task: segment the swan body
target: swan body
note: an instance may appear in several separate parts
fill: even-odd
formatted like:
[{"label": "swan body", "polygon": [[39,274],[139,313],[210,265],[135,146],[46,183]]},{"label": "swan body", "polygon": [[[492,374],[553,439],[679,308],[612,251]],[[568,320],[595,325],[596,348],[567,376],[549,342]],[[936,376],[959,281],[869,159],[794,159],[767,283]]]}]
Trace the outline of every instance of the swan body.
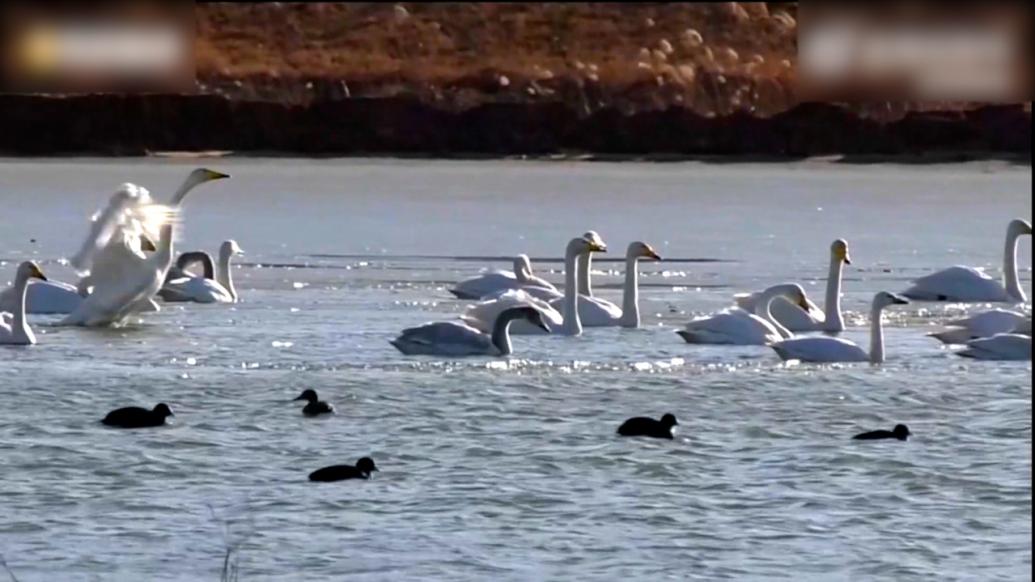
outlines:
[{"label": "swan body", "polygon": [[0,344],[9,345],[32,345],[36,343],[36,338],[27,321],[25,308],[26,292],[32,280],[47,281],[46,277],[34,262],[27,261],[20,264],[17,270],[13,289],[19,298],[19,303],[10,314],[4,313],[0,320]]},{"label": "swan body", "polygon": [[949,321],[945,330],[928,334],[928,336],[933,337],[946,344],[964,344],[971,340],[992,336],[1001,333],[1009,333],[1017,330],[1019,326],[1023,326],[1027,318],[1022,314],[1014,311],[1001,309],[992,309],[965,318]]},{"label": "swan body", "polygon": [[[233,256],[244,253],[234,240],[228,240],[221,244],[219,256],[219,269],[215,271],[215,279],[203,276],[190,275],[171,280],[167,277],[162,287],[159,291],[159,295],[166,301],[174,302],[183,301],[191,301],[201,303],[234,303],[238,302],[238,295],[232,281],[232,277],[230,265]],[[208,265],[204,266],[208,271]]]},{"label": "swan body", "polygon": [[533,274],[529,257],[522,254],[514,258],[513,272],[494,270],[485,272],[477,276],[459,282],[450,292],[460,299],[478,299],[507,290],[529,287],[537,287],[557,293],[557,289],[547,281]]},{"label": "swan body", "polygon": [[409,355],[471,356],[477,355],[506,356],[512,353],[509,329],[512,321],[521,318],[527,319],[536,325],[548,330],[539,311],[530,305],[509,308],[497,316],[491,335],[460,321],[435,322],[403,330],[401,334],[390,343],[403,353]]},{"label": "swan body", "polygon": [[792,336],[790,331],[774,320],[770,310],[777,297],[786,296],[804,308],[806,299],[803,288],[796,284],[781,284],[766,289],[757,305],[760,313],[751,313],[739,307],[729,308],[711,316],[697,318],[687,323],[684,329],[676,332],[688,343],[703,344],[748,345],[768,345]]},{"label": "swan body", "polygon": [[783,360],[798,360],[804,362],[824,363],[847,362],[863,362],[868,361],[875,364],[884,363],[884,344],[881,317],[884,307],[895,304],[907,304],[908,300],[895,294],[880,291],[874,298],[871,310],[871,343],[869,353],[851,341],[826,336],[812,337],[797,337],[775,342],[771,346]]},{"label": "swan body", "polygon": [[[26,294],[26,313],[33,314],[63,314],[71,312],[81,303],[83,298],[76,287],[64,282],[52,280],[43,281],[41,280],[28,286]],[[12,287],[0,292],[0,311],[14,312],[20,301],[16,288]]]},{"label": "swan body", "polygon": [[[581,322],[584,327],[597,327],[620,326],[630,328],[638,328],[640,322],[638,284],[638,263],[640,259],[661,261],[661,258],[649,244],[637,241],[630,244],[627,250],[624,288],[623,293],[623,308],[609,301],[580,292],[578,300],[578,310]],[[578,273],[583,273],[582,260],[589,260],[591,254],[587,253],[579,257]],[[595,232],[591,231],[584,235],[588,240],[599,239]],[[550,303],[555,307],[561,306],[564,301],[563,297]],[[590,277],[586,271],[586,285]]]},{"label": "swan body", "polygon": [[965,266],[953,266],[915,280],[910,288],[902,293],[905,297],[923,301],[985,302],[1001,302],[1022,303],[1026,301],[1026,296],[1019,283],[1016,260],[1018,240],[1020,236],[1032,234],[1032,225],[1025,220],[1015,219],[1008,225],[1004,255],[1004,279],[1002,283],[992,278],[979,269]]},{"label": "swan body", "polygon": [[[467,308],[459,318],[465,323],[485,333],[490,333],[494,324],[500,313],[514,307],[526,305],[532,305],[540,311],[547,326],[551,329],[561,326],[564,320],[559,311],[548,303],[528,293],[526,289],[509,289],[494,294]],[[510,334],[526,334],[547,333],[548,331],[519,318],[511,323]]]},{"label": "swan body", "polygon": [[145,229],[139,225],[140,221],[130,221],[124,225],[116,225],[100,253],[92,259],[92,270],[79,282],[80,293],[88,288],[89,294],[78,307],[66,316],[59,324],[93,327],[120,325],[134,312],[157,306],[152,299],[161,287],[172,262],[173,230],[180,203],[190,190],[205,182],[229,177],[228,175],[202,168],[193,171],[172,198],[170,206],[159,207],[163,212],[158,245],[150,255],[145,255],[140,242],[149,240]]},{"label": "swan body", "polygon": [[956,352],[960,356],[976,359],[989,360],[1005,360],[1032,361],[1032,337],[1028,335],[1008,333],[1002,333],[985,338],[968,341],[965,348]]},{"label": "swan body", "polygon": [[[829,269],[827,281],[824,310],[820,310],[812,301],[806,298],[806,306],[800,306],[783,297],[778,297],[771,306],[772,313],[775,320],[791,332],[812,331],[841,332],[845,329],[840,301],[842,282],[843,266],[851,264],[847,242],[842,239],[837,239],[831,244]],[[739,294],[734,296],[737,305],[746,311],[755,312],[761,295],[760,291],[749,294]]]}]

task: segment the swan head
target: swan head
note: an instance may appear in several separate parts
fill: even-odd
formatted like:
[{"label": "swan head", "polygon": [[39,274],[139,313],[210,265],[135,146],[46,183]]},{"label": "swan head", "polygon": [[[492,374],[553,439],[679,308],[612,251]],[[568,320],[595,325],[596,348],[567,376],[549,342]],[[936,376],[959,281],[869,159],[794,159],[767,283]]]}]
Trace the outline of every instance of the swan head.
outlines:
[{"label": "swan head", "polygon": [[836,259],[850,265],[851,261],[849,254],[848,243],[843,239],[836,239],[831,246],[831,254]]},{"label": "swan head", "polygon": [[878,309],[893,305],[899,305],[910,304],[909,300],[902,296],[891,292],[882,291],[876,294],[873,303],[873,307]]},{"label": "swan head", "polygon": [[631,258],[643,258],[658,261],[662,260],[652,246],[643,242],[637,241],[629,244],[627,256]]},{"label": "swan head", "polygon": [[593,252],[606,252],[606,246],[582,237],[577,237],[568,242],[567,248],[567,252],[573,254],[578,255],[587,254]]},{"label": "swan head", "polygon": [[590,230],[583,234],[582,237],[593,244],[599,248],[594,250],[594,252],[607,252],[607,248],[606,244],[597,232]]},{"label": "swan head", "polygon": [[304,400],[310,403],[317,402],[318,398],[317,394],[314,390],[310,389],[306,389],[296,398],[292,401],[300,401]]},{"label": "swan head", "polygon": [[369,474],[375,471],[379,471],[374,462],[371,458],[367,457],[363,457],[357,461],[356,466],[357,469],[366,474]]},{"label": "swan head", "polygon": [[220,249],[220,255],[225,256],[232,257],[232,256],[244,254],[244,252],[235,240],[230,239],[222,242]]},{"label": "swan head", "polygon": [[670,413],[665,413],[661,418],[660,422],[664,425],[670,428],[679,425],[678,421],[674,415]]},{"label": "swan head", "polygon": [[1012,235],[1032,235],[1032,225],[1029,221],[1022,219],[1013,219],[1010,223],[1008,230]]},{"label": "swan head", "polygon": [[190,173],[186,181],[192,187],[210,181],[230,178],[231,175],[206,168],[197,168]]},{"label": "swan head", "polygon": [[47,277],[43,273],[39,266],[34,261],[26,261],[20,264],[16,273],[16,277],[23,280],[36,279],[46,281]]},{"label": "swan head", "polygon": [[153,412],[158,415],[164,418],[170,416],[175,416],[167,404],[163,403],[159,403],[153,408]]},{"label": "swan head", "polygon": [[892,430],[892,434],[899,440],[906,440],[911,433],[906,425],[902,424],[897,424]]}]

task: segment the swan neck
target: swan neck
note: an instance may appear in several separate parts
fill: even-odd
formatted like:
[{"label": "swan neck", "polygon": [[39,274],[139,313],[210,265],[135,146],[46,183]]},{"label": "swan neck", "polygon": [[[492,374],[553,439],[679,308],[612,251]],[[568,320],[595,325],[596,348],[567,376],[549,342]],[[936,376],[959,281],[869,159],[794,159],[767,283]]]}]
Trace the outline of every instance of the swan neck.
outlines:
[{"label": "swan neck", "polygon": [[787,339],[792,338],[792,333],[785,327],[772,315],[771,308],[772,302],[783,294],[782,290],[778,288],[770,288],[765,291],[761,297],[756,307],[756,314],[764,319],[771,324],[782,338]]},{"label": "swan neck", "polygon": [[1007,294],[1014,300],[1022,303],[1026,301],[1026,296],[1019,282],[1017,266],[1017,248],[1020,234],[1012,230],[1008,230],[1004,252],[1004,264],[1003,268],[1005,281],[1004,281]]},{"label": "swan neck", "polygon": [[18,339],[23,340],[31,338],[31,331],[27,324],[26,315],[27,290],[30,279],[26,276],[19,275],[15,282],[15,291],[18,302],[12,320],[12,330]]},{"label": "swan neck", "polygon": [[577,287],[579,294],[589,297],[593,297],[591,285],[590,275],[592,260],[592,253],[584,253],[579,259],[577,272],[578,276]]},{"label": "swan neck", "polygon": [[[565,285],[563,301],[563,317],[562,334],[567,335],[579,335],[583,332],[578,310],[578,292],[576,278],[576,270],[580,261],[580,255],[574,250],[569,248],[566,252],[565,261]],[[585,259],[589,257],[581,257]]]},{"label": "swan neck", "polygon": [[875,305],[871,311],[871,332],[870,361],[874,364],[880,364],[884,362],[885,355],[884,352],[884,334],[882,322],[882,316],[883,308]]},{"label": "swan neck", "polygon": [[493,326],[491,337],[492,344],[499,350],[500,355],[510,355],[512,352],[512,346],[509,331],[510,324],[518,315],[505,311],[498,316]]},{"label": "swan neck", "polygon": [[177,191],[172,196],[170,200],[170,205],[174,207],[178,206],[189,192],[201,182],[195,180],[194,176],[190,175],[181,185]]},{"label": "swan neck", "polygon": [[844,323],[841,308],[841,293],[843,269],[844,262],[835,256],[832,255],[829,268],[824,306],[824,330],[830,332],[840,332],[844,330]]},{"label": "swan neck", "polygon": [[632,328],[638,328],[640,324],[640,316],[638,302],[638,258],[634,256],[627,256],[626,261],[626,267],[623,296],[623,309],[620,323],[621,327]]},{"label": "swan neck", "polygon": [[217,273],[217,282],[225,288],[235,301],[237,298],[237,294],[233,286],[231,270],[231,265],[232,253],[228,250],[220,253],[220,260],[219,269]]}]

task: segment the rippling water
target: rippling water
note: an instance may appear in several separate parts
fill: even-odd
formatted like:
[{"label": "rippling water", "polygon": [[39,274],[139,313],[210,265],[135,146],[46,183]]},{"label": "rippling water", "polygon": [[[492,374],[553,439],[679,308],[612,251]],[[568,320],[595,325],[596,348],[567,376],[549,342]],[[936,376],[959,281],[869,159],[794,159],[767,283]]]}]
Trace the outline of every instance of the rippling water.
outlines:
[{"label": "rippling water", "polygon": [[[201,187],[188,200],[179,250],[215,247],[231,236],[249,253],[233,273],[243,301],[236,306],[170,305],[121,330],[53,328],[57,316],[32,316],[40,345],[0,349],[0,553],[19,580],[219,580],[227,545],[235,548],[241,580],[723,580],[1010,580],[1031,579],[1031,363],[966,362],[923,335],[964,306],[914,304],[890,313],[885,366],[783,366],[768,348],[689,346],[673,333],[685,320],[726,306],[732,293],[798,280],[821,302],[830,240],[847,238],[854,262],[846,271],[847,338],[866,342],[868,304],[876,290],[903,290],[911,278],[951,264],[982,265],[999,274],[1006,222],[1016,216],[1031,217],[1031,168],[986,163],[939,166],[754,165],[248,160],[206,160],[235,179]],[[592,227],[618,252],[637,238],[653,244],[669,262],[642,264],[642,330],[590,329],[581,337],[516,337],[513,359],[404,357],[386,342],[404,327],[457,315],[464,305],[445,292],[448,284],[525,251],[543,275],[560,284],[563,244]],[[19,260],[35,257],[53,279],[72,280],[72,272],[57,260],[72,253],[85,233],[86,219],[122,181],[140,182],[163,200],[197,162],[164,160],[0,161],[0,281],[7,285]],[[138,431],[107,430],[97,420],[114,407],[167,401],[177,414],[170,427]],[[614,428],[629,415],[677,414],[682,428],[675,442],[615,438]],[[371,455],[382,469],[370,482],[309,484],[309,470]],[[290,398],[311,386],[340,410],[332,419],[305,419]],[[851,442],[852,433],[907,422],[916,435],[908,442]],[[619,302],[620,263],[596,261],[598,294]],[[1031,295],[1031,240],[1022,240],[1022,282]]]}]

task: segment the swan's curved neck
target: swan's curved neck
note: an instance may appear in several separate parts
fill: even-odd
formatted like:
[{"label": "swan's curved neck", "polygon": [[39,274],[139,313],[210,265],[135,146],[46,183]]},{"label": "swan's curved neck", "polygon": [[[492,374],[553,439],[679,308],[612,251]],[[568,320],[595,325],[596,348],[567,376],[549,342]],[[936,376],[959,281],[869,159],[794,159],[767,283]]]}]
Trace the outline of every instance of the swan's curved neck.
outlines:
[{"label": "swan's curved neck", "polygon": [[12,331],[16,340],[23,343],[35,343],[34,335],[26,320],[26,300],[29,277],[20,275],[16,278],[15,285],[15,291],[18,302],[15,312],[12,319]]},{"label": "swan's curved neck", "polygon": [[590,274],[591,270],[592,257],[591,253],[586,253],[580,257],[577,272],[578,276],[577,287],[579,293],[588,297],[593,297],[592,291]]},{"label": "swan's curved neck", "polygon": [[169,204],[174,207],[178,206],[189,192],[198,185],[203,182],[198,180],[191,174],[181,185],[177,191],[171,197]]},{"label": "swan's curved neck", "polygon": [[626,260],[626,267],[623,296],[623,306],[622,315],[619,323],[621,327],[632,328],[638,328],[640,323],[640,317],[638,301],[638,257],[631,255],[627,255]]},{"label": "swan's curved neck", "polygon": [[842,284],[843,262],[839,257],[831,255],[824,306],[824,330],[828,332],[840,332],[844,330],[844,323],[842,314],[840,297]]},{"label": "swan's curved neck", "polygon": [[885,358],[884,347],[884,335],[882,321],[882,316],[883,308],[875,304],[871,311],[871,325],[870,362],[874,364],[879,364],[883,363]]},{"label": "swan's curved neck", "polygon": [[1004,252],[1004,281],[1007,294],[1014,300],[1022,303],[1026,301],[1026,296],[1019,282],[1017,266],[1017,245],[1020,234],[1012,229],[1008,230]]},{"label": "swan's curved neck", "polygon": [[778,297],[783,296],[783,290],[776,288],[770,288],[764,291],[756,307],[756,315],[760,316],[771,324],[782,338],[787,339],[792,337],[792,333],[777,320],[771,313],[771,303]]},{"label": "swan's curved neck", "polygon": [[567,249],[565,257],[565,285],[563,301],[563,323],[561,327],[561,333],[565,335],[581,335],[582,327],[578,311],[578,292],[576,280],[576,270],[581,257],[582,261],[588,259],[588,253],[582,257],[573,249]]},{"label": "swan's curved neck", "polygon": [[493,344],[499,351],[501,355],[508,355],[512,354],[512,347],[509,329],[510,325],[514,319],[521,317],[518,313],[510,311],[503,311],[497,318],[494,324],[491,336],[491,340]]},{"label": "swan's curved neck", "polygon": [[219,269],[217,273],[217,282],[224,287],[236,302],[237,296],[232,280],[231,267],[232,251],[228,249],[220,252],[220,262]]}]

